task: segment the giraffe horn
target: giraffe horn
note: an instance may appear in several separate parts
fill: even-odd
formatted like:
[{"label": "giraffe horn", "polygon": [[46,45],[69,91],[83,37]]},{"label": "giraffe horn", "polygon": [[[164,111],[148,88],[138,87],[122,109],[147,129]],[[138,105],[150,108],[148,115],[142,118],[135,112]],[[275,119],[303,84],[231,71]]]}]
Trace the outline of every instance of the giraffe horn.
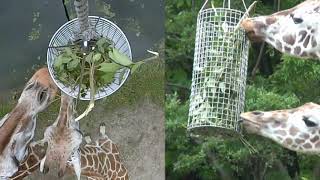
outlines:
[{"label": "giraffe horn", "polygon": [[100,130],[99,128],[100,133],[102,136],[106,135],[106,127],[104,123],[101,123],[100,126]]},{"label": "giraffe horn", "polygon": [[91,137],[89,136],[91,135],[86,135],[85,138],[84,138],[86,143],[91,143],[92,141]]}]

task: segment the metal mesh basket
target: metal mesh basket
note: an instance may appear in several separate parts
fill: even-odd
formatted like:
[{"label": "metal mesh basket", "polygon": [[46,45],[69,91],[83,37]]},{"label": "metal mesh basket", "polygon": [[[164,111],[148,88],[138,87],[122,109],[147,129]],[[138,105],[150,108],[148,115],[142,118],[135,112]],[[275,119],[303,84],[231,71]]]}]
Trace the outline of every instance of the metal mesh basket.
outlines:
[{"label": "metal mesh basket", "polygon": [[[68,45],[68,43],[73,42],[79,39],[79,35],[80,29],[79,23],[76,18],[66,23],[59,28],[53,36],[50,41],[49,46],[47,53],[47,62],[49,71],[51,76],[59,88],[65,93],[73,97],[78,98],[78,91],[74,90],[79,88],[69,87],[64,84],[58,79],[53,67],[55,61],[60,52],[61,48],[57,48],[59,47]],[[114,45],[120,52],[126,54],[131,60],[132,57],[130,45],[125,35],[117,25],[106,19],[100,17],[94,16],[89,16],[89,25],[98,36],[102,36],[112,41]],[[106,85],[98,90],[95,95],[95,99],[100,99],[110,95],[116,91],[121,87],[128,77],[130,73],[130,68],[124,67],[117,71],[114,76],[114,81],[111,83]],[[84,97],[79,96],[81,100],[90,100],[90,92],[88,91]],[[49,48],[54,47],[56,48]]]},{"label": "metal mesh basket", "polygon": [[210,8],[206,9],[201,9],[198,15],[193,70],[188,126],[188,130],[195,134],[208,135],[223,135],[232,136],[242,132],[239,124],[240,114],[243,110],[244,106],[244,102],[246,79],[249,42],[246,38],[245,33],[242,29],[235,30],[235,28],[243,17],[244,13],[240,11],[228,8]]}]

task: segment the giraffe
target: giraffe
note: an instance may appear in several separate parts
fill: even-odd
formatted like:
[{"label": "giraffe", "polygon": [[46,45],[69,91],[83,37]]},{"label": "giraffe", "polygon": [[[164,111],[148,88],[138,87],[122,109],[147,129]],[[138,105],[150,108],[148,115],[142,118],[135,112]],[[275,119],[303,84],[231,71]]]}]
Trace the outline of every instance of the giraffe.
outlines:
[{"label": "giraffe", "polygon": [[44,144],[37,142],[31,142],[29,146],[28,147],[28,154],[24,161],[23,161],[20,163],[18,171],[11,177],[8,179],[13,180],[21,180],[25,177],[32,174],[35,171],[39,168],[39,164],[41,160],[45,155],[46,150],[46,146]]},{"label": "giraffe", "polygon": [[284,147],[293,151],[309,154],[320,154],[320,105],[313,103],[307,103],[297,108],[290,109],[271,111],[266,112],[260,111],[247,112],[240,114],[243,121],[244,128],[250,133],[256,134],[271,139],[279,144]]},{"label": "giraffe", "polygon": [[37,114],[47,108],[47,107],[53,100],[58,90],[57,86],[55,84],[50,77],[49,73],[47,68],[42,68],[37,71],[27,83],[21,94],[21,95],[16,105],[11,112],[6,115],[1,119],[0,124],[0,179],[7,179],[15,173],[18,169],[19,163],[23,161],[26,156],[28,152],[28,148],[27,148],[34,136],[35,129],[36,125],[36,120]]},{"label": "giraffe", "polygon": [[81,169],[80,160],[80,155],[78,150],[82,141],[82,134],[79,128],[79,122],[75,121],[74,113],[73,98],[69,96],[64,93],[61,93],[61,102],[59,114],[55,122],[51,126],[47,127],[44,133],[44,138],[40,142],[44,143],[48,143],[48,147],[46,151],[46,155],[42,159],[40,165],[40,171],[46,174],[49,170],[49,166],[54,166],[57,162],[59,166],[58,176],[61,177],[64,175],[66,169],[67,163],[69,159],[74,168],[76,176],[80,180]]},{"label": "giraffe", "polygon": [[[80,146],[79,152],[81,159],[81,175],[86,177],[91,180],[129,180],[128,172],[126,168],[121,160],[119,151],[116,145],[106,134],[105,129],[105,125],[101,123],[100,128],[100,136],[95,142],[91,142],[91,138],[88,136],[85,137],[86,143]],[[40,165],[40,160],[44,157],[45,153],[45,148],[43,143],[35,142],[35,144],[30,146],[30,152],[28,158],[19,166],[19,171],[10,178],[10,180],[20,180],[36,171]],[[74,174],[75,171],[72,163],[68,161],[66,169],[66,173]]]},{"label": "giraffe", "polygon": [[307,0],[290,9],[285,10],[266,16],[262,16],[251,18],[244,19],[241,23],[241,25],[247,33],[250,40],[258,42],[260,41],[264,41],[283,53],[298,57],[305,58],[313,58],[320,59],[320,21],[319,23],[320,15],[320,0]]}]

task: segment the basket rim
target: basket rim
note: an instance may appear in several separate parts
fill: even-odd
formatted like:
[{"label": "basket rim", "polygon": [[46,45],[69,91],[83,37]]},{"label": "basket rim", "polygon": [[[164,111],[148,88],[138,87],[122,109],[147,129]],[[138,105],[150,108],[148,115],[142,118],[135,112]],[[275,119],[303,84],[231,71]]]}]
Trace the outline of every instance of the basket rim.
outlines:
[{"label": "basket rim", "polygon": [[198,14],[199,14],[199,15],[208,11],[210,11],[223,10],[237,12],[242,14],[242,16],[245,12],[242,11],[237,9],[227,8],[219,7],[217,8],[209,8],[201,10],[200,10]]},{"label": "basket rim", "polygon": [[[61,91],[65,93],[74,98],[78,98],[76,95],[79,93],[71,94],[65,90],[65,88],[70,89],[70,87],[64,85],[64,87],[61,86],[63,83],[57,80],[54,75],[53,68],[50,67],[49,56],[49,48],[47,48],[47,65],[51,78]],[[121,28],[111,21],[105,18],[98,16],[88,16],[90,22],[90,19],[99,19],[105,21],[106,21],[116,28],[120,30],[119,32],[124,38],[128,47],[129,58],[132,62],[132,53],[130,43],[126,36],[122,30]],[[130,74],[131,74],[131,70],[130,68],[126,68],[126,71],[128,71],[124,74],[123,79],[120,83],[116,88],[112,89],[111,93],[103,95],[103,96],[96,97],[93,99],[98,100],[107,97],[111,95],[120,89],[127,80]],[[54,38],[64,27],[73,22],[78,20],[78,18],[75,18],[69,21],[68,21],[62,25],[58,28],[50,39],[48,47],[53,43]],[[79,100],[90,100],[90,98],[85,98],[80,96]],[[98,94],[99,91],[97,91],[95,95]]]}]

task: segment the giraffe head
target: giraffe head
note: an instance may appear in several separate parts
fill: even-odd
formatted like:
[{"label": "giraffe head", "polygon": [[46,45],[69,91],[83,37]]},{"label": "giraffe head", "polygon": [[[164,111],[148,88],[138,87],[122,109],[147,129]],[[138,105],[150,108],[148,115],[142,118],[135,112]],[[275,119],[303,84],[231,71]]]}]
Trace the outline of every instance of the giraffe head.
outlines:
[{"label": "giraffe head", "polygon": [[247,112],[240,115],[243,120],[244,128],[250,133],[252,133],[260,135],[270,139],[291,150],[304,153],[320,153],[320,105],[312,103],[308,103],[304,105],[294,109],[281,110],[264,112],[260,111]]},{"label": "giraffe head", "polygon": [[26,108],[27,108],[27,112],[34,114],[36,114],[42,111],[51,103],[58,91],[58,88],[50,77],[49,72],[47,68],[42,68],[37,71],[27,83],[19,99],[18,104],[20,104]]},{"label": "giraffe head", "polygon": [[17,104],[10,113],[1,119],[0,124],[0,177],[9,177],[15,173],[18,169],[19,164],[26,156],[27,152],[27,148],[29,144],[33,138],[35,130],[36,124],[36,114],[44,110],[52,101],[58,89],[50,77],[49,73],[47,68],[43,68],[38,70],[28,82],[21,95]]},{"label": "giraffe head", "polygon": [[316,0],[308,0],[290,9],[282,11],[266,16],[262,16],[251,18],[246,19],[242,21],[241,25],[246,31],[248,35],[250,40],[255,41],[265,41],[274,47],[281,52],[289,54],[300,57],[304,57],[319,58],[320,56],[320,23],[318,19],[320,19],[320,1]]},{"label": "giraffe head", "polygon": [[63,93],[62,92],[61,98],[61,102],[59,114],[55,122],[45,130],[44,139],[48,144],[46,155],[42,160],[40,170],[45,173],[49,171],[49,167],[54,167],[58,164],[58,176],[61,177],[65,174],[66,169],[68,160],[74,158],[74,156],[77,161],[77,157],[78,150],[82,141],[82,134],[79,128],[79,123],[75,121],[74,115],[75,111],[73,105],[73,98]]}]

